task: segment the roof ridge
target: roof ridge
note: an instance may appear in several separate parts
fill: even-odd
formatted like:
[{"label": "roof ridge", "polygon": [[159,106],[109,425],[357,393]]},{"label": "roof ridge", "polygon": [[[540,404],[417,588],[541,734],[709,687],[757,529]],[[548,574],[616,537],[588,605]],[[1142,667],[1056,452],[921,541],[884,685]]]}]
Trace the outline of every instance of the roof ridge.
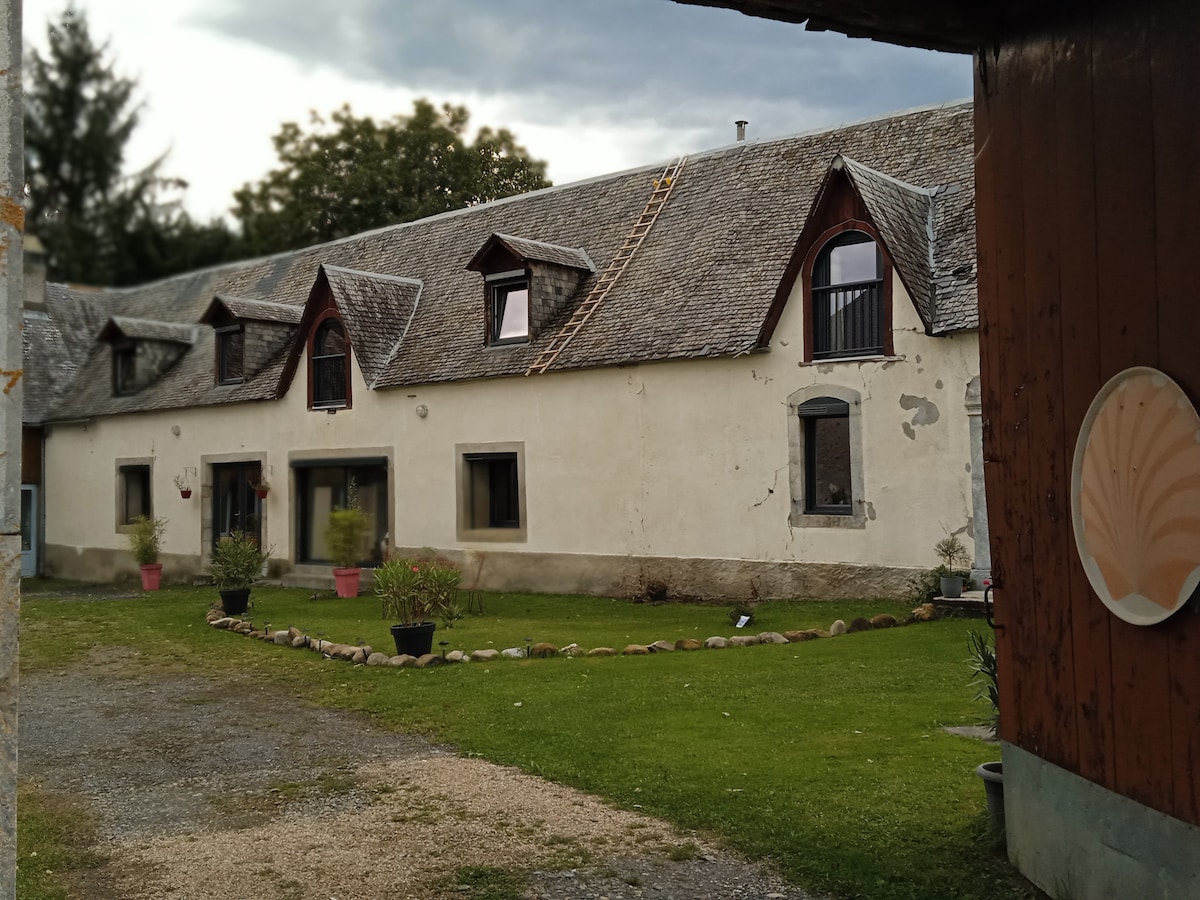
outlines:
[{"label": "roof ridge", "polygon": [[376,280],[393,282],[408,285],[414,285],[420,288],[424,283],[421,279],[403,276],[392,275],[351,268],[327,263],[319,264],[327,271],[332,270],[372,278]]}]

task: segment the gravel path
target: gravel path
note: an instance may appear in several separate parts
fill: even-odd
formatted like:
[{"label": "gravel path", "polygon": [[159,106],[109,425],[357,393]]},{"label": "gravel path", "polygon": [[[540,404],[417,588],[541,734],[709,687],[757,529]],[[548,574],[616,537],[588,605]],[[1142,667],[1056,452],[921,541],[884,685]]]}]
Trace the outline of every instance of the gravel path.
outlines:
[{"label": "gravel path", "polygon": [[221,900],[330,900],[334,898],[468,898],[486,894],[463,867],[486,867],[510,874],[528,900],[758,898],[805,900],[810,896],[763,870],[658,820],[606,806],[588,795],[479,760],[465,759],[418,738],[377,730],[342,712],[295,705],[287,696],[248,678],[231,683],[184,676],[130,676],[92,669],[22,677],[19,763],[22,776],[88,804],[100,817],[101,848],[112,860],[81,895],[91,900]]}]

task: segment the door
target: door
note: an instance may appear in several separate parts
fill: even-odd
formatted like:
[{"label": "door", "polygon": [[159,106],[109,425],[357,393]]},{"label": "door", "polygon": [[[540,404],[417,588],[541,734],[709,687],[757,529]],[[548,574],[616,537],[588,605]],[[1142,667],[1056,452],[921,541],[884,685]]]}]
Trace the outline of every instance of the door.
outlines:
[{"label": "door", "polygon": [[221,538],[235,531],[240,531],[252,537],[261,544],[262,537],[261,530],[262,502],[256,496],[253,485],[260,482],[261,468],[258,462],[219,464],[213,466],[213,542],[214,546]]},{"label": "door", "polygon": [[21,577],[29,577],[38,574],[38,489],[36,485],[21,485]]}]

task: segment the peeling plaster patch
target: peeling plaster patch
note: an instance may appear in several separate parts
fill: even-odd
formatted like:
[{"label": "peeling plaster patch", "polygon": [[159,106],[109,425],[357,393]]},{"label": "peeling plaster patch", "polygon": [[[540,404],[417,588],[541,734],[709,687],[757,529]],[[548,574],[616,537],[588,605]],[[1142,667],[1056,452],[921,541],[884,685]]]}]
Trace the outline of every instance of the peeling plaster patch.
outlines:
[{"label": "peeling plaster patch", "polygon": [[876,521],[876,513],[873,502],[867,501],[865,505],[867,517],[870,521]]},{"label": "peeling plaster patch", "polygon": [[904,434],[911,440],[916,440],[916,436],[912,426],[909,422],[903,422],[902,427]]},{"label": "peeling plaster patch", "polygon": [[907,410],[916,410],[912,419],[912,424],[918,426],[932,425],[940,419],[940,413],[936,405],[926,398],[903,394],[900,400],[901,408]]},{"label": "peeling plaster patch", "polygon": [[972,467],[970,462],[967,462],[964,467],[966,472],[969,473],[972,471]]},{"label": "peeling plaster patch", "polygon": [[917,372],[917,374],[923,374],[924,371],[923,367],[918,367]]},{"label": "peeling plaster patch", "polygon": [[935,383],[935,388],[941,391],[944,387],[944,384],[942,380],[938,379]]},{"label": "peeling plaster patch", "polygon": [[920,354],[916,354],[914,357],[915,362],[919,364],[923,361]]}]

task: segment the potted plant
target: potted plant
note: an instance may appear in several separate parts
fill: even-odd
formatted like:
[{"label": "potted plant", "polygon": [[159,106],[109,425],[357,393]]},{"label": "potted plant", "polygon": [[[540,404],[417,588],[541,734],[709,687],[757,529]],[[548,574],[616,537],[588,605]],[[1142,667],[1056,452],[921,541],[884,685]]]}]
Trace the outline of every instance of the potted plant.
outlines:
[{"label": "potted plant", "polygon": [[270,485],[268,481],[262,478],[261,480],[253,484],[252,487],[258,500],[262,500],[267,498],[270,490]]},{"label": "potted plant", "polygon": [[[982,634],[972,631],[968,635],[968,665],[971,672],[971,680],[977,687],[976,699],[987,701],[991,707],[991,721],[994,729],[999,727],[999,700],[996,653],[993,643]],[[984,762],[976,768],[976,773],[984,783],[989,818],[994,825],[1003,826],[1005,820],[1002,761]]]},{"label": "potted plant", "polygon": [[375,590],[381,601],[382,617],[394,621],[390,628],[398,653],[418,657],[431,652],[436,623],[432,619],[455,605],[461,573],[453,566],[437,559],[388,559],[374,572]]},{"label": "potted plant", "polygon": [[961,571],[956,571],[956,562],[967,563],[967,549],[956,535],[948,535],[935,545],[935,553],[942,559],[941,586],[942,596],[950,599],[961,598],[964,581],[964,576]]},{"label": "potted plant", "polygon": [[254,538],[240,531],[235,531],[220,539],[214,548],[206,570],[212,577],[221,597],[222,607],[227,615],[240,615],[247,610],[251,587],[258,578],[269,555],[270,548],[262,548]]},{"label": "potted plant", "polygon": [[183,499],[188,499],[192,494],[192,490],[184,474],[174,476],[174,483],[180,494]]},{"label": "potted plant", "polygon": [[358,565],[361,557],[363,540],[369,525],[369,519],[366,513],[352,503],[346,508],[332,510],[325,534],[326,545],[335,567],[333,571],[338,597],[346,598],[358,596],[361,574],[361,569]]},{"label": "potted plant", "polygon": [[165,531],[166,519],[150,518],[143,515],[135,518],[127,537],[133,555],[140,568],[143,589],[147,591],[156,591],[160,587],[162,566],[158,561],[162,537]]}]

